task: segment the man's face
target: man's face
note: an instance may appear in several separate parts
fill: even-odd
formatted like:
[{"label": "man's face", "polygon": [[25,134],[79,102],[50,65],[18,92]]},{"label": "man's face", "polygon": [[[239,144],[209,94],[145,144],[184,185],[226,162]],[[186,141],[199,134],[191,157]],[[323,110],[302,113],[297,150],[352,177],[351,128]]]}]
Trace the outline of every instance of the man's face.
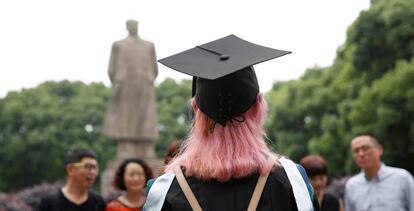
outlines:
[{"label": "man's face", "polygon": [[382,148],[379,144],[375,144],[375,143],[370,136],[362,135],[364,136],[359,136],[353,139],[351,143],[351,148],[353,155],[353,157],[357,165],[363,170],[369,170],[373,168],[374,168],[381,163],[381,156],[383,152]]},{"label": "man's face", "polygon": [[68,169],[68,176],[74,180],[78,185],[86,189],[89,189],[94,183],[98,174],[99,170],[97,160],[93,158],[91,158],[85,157],[87,158],[83,158],[80,162],[69,164],[67,165],[70,165]]}]

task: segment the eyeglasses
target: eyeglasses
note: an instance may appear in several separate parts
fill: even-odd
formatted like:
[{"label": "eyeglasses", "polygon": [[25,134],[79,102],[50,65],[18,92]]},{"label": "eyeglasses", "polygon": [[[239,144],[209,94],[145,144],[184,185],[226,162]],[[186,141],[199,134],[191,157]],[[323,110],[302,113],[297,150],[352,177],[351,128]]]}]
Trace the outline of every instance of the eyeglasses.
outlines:
[{"label": "eyeglasses", "polygon": [[91,164],[87,163],[73,163],[73,166],[78,167],[83,167],[85,170],[90,171],[99,171],[99,169],[98,165]]}]

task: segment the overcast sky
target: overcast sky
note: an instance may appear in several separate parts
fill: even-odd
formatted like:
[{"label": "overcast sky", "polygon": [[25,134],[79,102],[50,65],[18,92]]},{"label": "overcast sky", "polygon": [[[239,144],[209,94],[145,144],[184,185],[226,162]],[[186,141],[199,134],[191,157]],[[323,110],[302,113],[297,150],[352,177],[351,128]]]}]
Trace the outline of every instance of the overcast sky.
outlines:
[{"label": "overcast sky", "polygon": [[[124,39],[127,35],[125,23],[130,18],[138,21],[139,36],[155,44],[158,59],[168,56],[207,42],[232,34],[251,42],[274,48],[292,51],[292,54],[260,64],[255,66],[262,92],[268,91],[274,82],[295,79],[301,76],[306,69],[316,65],[324,67],[332,64],[337,48],[344,43],[347,29],[358,16],[361,11],[369,8],[370,0],[282,0],[255,1],[237,0],[210,0],[206,1],[190,0],[66,0],[8,0],[0,2],[0,97],[4,97],[8,91],[34,87],[47,80],[80,80],[84,82],[102,82],[110,87],[107,69],[111,46],[114,41]],[[181,79],[190,77],[174,71],[159,64],[159,75],[156,82],[159,83],[167,77]]]}]

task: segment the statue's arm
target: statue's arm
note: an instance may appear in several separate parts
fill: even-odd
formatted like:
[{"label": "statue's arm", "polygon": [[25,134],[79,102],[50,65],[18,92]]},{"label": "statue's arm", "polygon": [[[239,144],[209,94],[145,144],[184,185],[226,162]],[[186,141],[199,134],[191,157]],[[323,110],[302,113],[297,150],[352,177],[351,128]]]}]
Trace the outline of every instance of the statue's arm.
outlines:
[{"label": "statue's arm", "polygon": [[117,50],[117,46],[115,42],[112,46],[110,58],[109,62],[108,73],[110,79],[113,85],[114,82],[116,70],[116,65]]},{"label": "statue's arm", "polygon": [[154,69],[153,67],[154,80],[155,80],[158,74],[157,58],[156,55],[155,47],[156,46],[152,45],[152,51],[153,65]]}]

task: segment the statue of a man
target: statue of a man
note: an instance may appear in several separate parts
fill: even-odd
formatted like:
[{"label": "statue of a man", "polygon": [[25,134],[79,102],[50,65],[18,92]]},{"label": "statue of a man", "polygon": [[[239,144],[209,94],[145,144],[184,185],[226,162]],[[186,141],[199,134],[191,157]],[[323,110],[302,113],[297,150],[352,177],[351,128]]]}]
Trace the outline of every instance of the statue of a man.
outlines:
[{"label": "statue of a man", "polygon": [[138,22],[134,20],[127,20],[127,28],[129,35],[124,39],[113,43],[110,59],[108,74],[112,83],[112,95],[105,118],[104,125],[104,134],[111,138],[121,141],[151,141],[155,139],[157,134],[156,125],[156,111],[154,81],[158,73],[156,58],[155,48],[153,43],[142,39],[138,36]]}]

